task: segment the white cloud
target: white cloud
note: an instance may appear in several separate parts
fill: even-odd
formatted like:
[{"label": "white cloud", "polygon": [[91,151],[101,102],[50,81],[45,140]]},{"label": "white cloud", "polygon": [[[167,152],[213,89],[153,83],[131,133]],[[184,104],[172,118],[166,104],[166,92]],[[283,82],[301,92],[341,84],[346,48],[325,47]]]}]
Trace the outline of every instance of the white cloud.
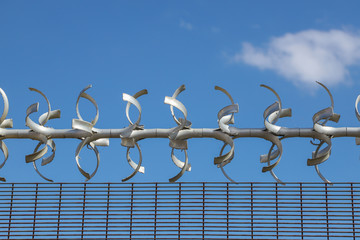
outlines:
[{"label": "white cloud", "polygon": [[183,21],[185,20],[180,20],[179,26],[182,28],[190,31],[193,30],[193,25],[191,23],[187,22]]},{"label": "white cloud", "polygon": [[259,68],[272,70],[289,80],[298,85],[315,86],[314,81],[319,81],[330,86],[346,82],[349,80],[349,66],[360,64],[360,35],[340,30],[321,31],[313,30],[308,30],[292,34],[292,32],[279,37],[272,38],[265,49],[257,48],[249,43],[243,43],[242,50],[238,53],[231,57],[233,62],[242,62]]}]

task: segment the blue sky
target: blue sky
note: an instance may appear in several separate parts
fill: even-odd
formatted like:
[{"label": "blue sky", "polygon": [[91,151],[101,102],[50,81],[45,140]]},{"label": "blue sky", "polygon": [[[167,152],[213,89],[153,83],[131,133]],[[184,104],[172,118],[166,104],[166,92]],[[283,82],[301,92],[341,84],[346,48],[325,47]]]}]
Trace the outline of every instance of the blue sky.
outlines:
[{"label": "blue sky", "polygon": [[[96,99],[100,109],[100,118],[95,128],[122,128],[128,125],[125,115],[126,103],[122,101],[122,93],[133,94],[142,89],[148,89],[149,94],[139,98],[143,111],[141,123],[147,128],[170,128],[175,126],[168,105],[163,103],[165,96],[171,96],[180,85],[185,84],[187,89],[178,98],[185,105],[194,128],[217,128],[217,111],[230,103],[226,96],[213,89],[218,85],[228,90],[239,105],[240,112],[236,114],[235,126],[239,128],[260,128],[264,127],[262,116],[264,110],[276,100],[273,94],[259,84],[267,84],[276,90],[282,98],[284,108],[293,108],[293,117],[279,120],[278,125],[290,127],[312,127],[312,116],[319,110],[329,106],[330,102],[326,92],[318,87],[315,81],[321,81],[329,87],[335,99],[335,112],[341,114],[340,122],[331,126],[360,126],[354,112],[355,99],[360,93],[360,22],[358,1],[311,1],[299,2],[279,1],[275,2],[263,1],[105,1],[0,1],[0,86],[6,93],[10,102],[9,118],[14,119],[14,128],[25,129],[25,111],[30,104],[40,102],[40,114],[46,111],[45,102],[39,94],[29,91],[28,87],[37,88],[46,94],[54,108],[62,111],[61,119],[48,121],[48,126],[56,128],[71,128],[71,119],[76,118],[75,103],[79,92],[90,83],[94,86],[87,92]],[[271,144],[261,139],[237,139],[236,143],[235,158],[226,168],[230,176],[238,181],[274,181],[269,173],[261,173],[260,155],[267,152]],[[356,146],[353,138],[333,139],[332,157],[320,166],[322,173],[332,181],[360,181],[360,147]],[[274,172],[284,181],[321,181],[312,167],[307,167],[306,162],[314,148],[307,139],[294,139],[283,140],[284,156]],[[220,171],[213,163],[213,158],[219,154],[222,143],[211,139],[190,139],[188,153],[192,171],[185,174],[179,181],[227,181]],[[145,175],[137,174],[131,181],[166,181],[181,171],[172,163],[167,139],[147,139],[139,142],[143,153],[143,164],[146,169]],[[43,182],[30,165],[25,163],[25,155],[32,152],[37,143],[31,140],[5,140],[10,153],[7,164],[0,170],[0,176],[6,177],[9,182]],[[39,170],[56,182],[79,181],[85,180],[77,169],[74,155],[79,139],[58,139],[55,161]],[[91,182],[111,182],[120,181],[132,172],[125,159],[126,149],[120,145],[120,139],[110,139],[110,147],[100,147],[101,164],[98,172]],[[89,149],[81,152],[82,164],[89,172],[94,167],[95,157]],[[92,106],[85,101],[80,104],[81,114],[90,119],[95,112]],[[136,151],[131,151],[134,161],[137,156]],[[133,119],[137,116],[133,110]]]}]

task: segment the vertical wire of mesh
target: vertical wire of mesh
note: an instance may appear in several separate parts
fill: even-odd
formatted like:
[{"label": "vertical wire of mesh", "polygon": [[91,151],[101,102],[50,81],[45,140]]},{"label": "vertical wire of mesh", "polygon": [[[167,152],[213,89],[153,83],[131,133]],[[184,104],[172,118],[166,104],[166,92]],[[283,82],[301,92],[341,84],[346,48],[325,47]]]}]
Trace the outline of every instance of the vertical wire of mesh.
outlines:
[{"label": "vertical wire of mesh", "polygon": [[354,200],[354,194],[353,183],[350,183],[351,189],[351,206],[352,218],[353,234],[353,238],[354,240],[356,239],[355,236],[356,238],[355,234],[356,236],[355,232],[356,228],[355,227],[355,215]]},{"label": "vertical wire of mesh", "polygon": [[62,196],[62,183],[60,183],[59,190],[59,196],[58,205],[58,209],[57,218],[58,216],[57,223],[57,239],[61,238],[60,237],[60,230],[61,216],[61,212]]},{"label": "vertical wire of mesh", "polygon": [[329,240],[330,236],[329,235],[329,215],[328,200],[328,186],[326,182],[325,184],[325,196],[326,212],[326,228],[327,240]]},{"label": "vertical wire of mesh", "polygon": [[9,214],[8,229],[8,233],[7,237],[10,238],[11,228],[12,214],[13,206],[14,188],[14,184],[11,184],[11,190],[10,205]]},{"label": "vertical wire of mesh", "polygon": [[202,237],[204,240],[205,236],[205,183],[202,183]]},{"label": "vertical wire of mesh", "polygon": [[251,237],[253,240],[254,235],[253,237],[254,229],[254,201],[253,196],[254,198],[253,187],[253,183],[250,183],[251,185],[250,197],[251,201],[251,213],[250,217],[251,223]]},{"label": "vertical wire of mesh", "polygon": [[82,216],[81,234],[81,238],[85,237],[84,236],[85,224],[85,215],[86,199],[86,189],[87,185],[88,184],[84,183],[83,190],[83,198],[82,209],[82,213],[81,218]]},{"label": "vertical wire of mesh", "polygon": [[108,239],[109,222],[109,218],[110,202],[110,183],[108,183],[107,186],[107,193],[106,210],[106,224],[105,235],[105,239]]},{"label": "vertical wire of mesh", "polygon": [[33,222],[32,240],[33,239],[35,238],[36,220],[37,212],[37,208],[38,192],[38,187],[39,187],[37,183],[36,185],[35,195],[34,206]]},{"label": "vertical wire of mesh", "polygon": [[181,188],[181,183],[179,183],[178,198],[178,236],[179,240],[181,236],[181,193],[182,195]]},{"label": "vertical wire of mesh", "polygon": [[303,196],[302,187],[302,183],[300,183],[300,194],[299,192],[300,198],[300,209],[301,225],[301,239],[304,239],[304,232],[303,234],[304,228],[304,223],[303,208]]},{"label": "vertical wire of mesh", "polygon": [[154,198],[155,196],[154,202],[155,200],[154,213],[154,239],[158,238],[157,237],[157,216],[158,212],[157,211],[158,207],[157,209],[158,201],[158,185],[159,184],[155,183],[155,191]]},{"label": "vertical wire of mesh", "polygon": [[132,182],[131,187],[131,193],[130,210],[130,223],[129,234],[129,238],[132,239],[133,233],[133,216],[134,200],[134,185]]},{"label": "vertical wire of mesh", "polygon": [[226,231],[227,229],[226,234],[227,232],[226,237],[228,240],[230,235],[229,232],[229,227],[230,223],[229,218],[229,203],[230,205],[229,196],[229,183],[227,183],[226,186],[226,202],[227,200],[226,209],[226,220],[227,224],[226,229]]}]

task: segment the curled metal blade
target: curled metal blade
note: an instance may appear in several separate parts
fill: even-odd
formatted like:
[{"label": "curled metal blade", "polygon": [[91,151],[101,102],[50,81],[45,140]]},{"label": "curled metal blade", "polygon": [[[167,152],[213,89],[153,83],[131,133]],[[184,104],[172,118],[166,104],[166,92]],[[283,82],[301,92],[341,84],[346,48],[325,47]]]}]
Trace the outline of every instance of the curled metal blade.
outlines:
[{"label": "curled metal blade", "polygon": [[[273,143],[269,150],[268,154],[264,155],[263,154],[260,158],[261,160],[261,157],[265,157],[268,158],[264,161],[268,163],[268,167],[271,167],[271,170],[269,170],[271,175],[276,181],[277,182],[283,185],[285,185],[285,183],[280,180],[274,172],[273,168],[278,164],[281,158],[282,152],[282,147],[280,148],[277,147],[277,148],[274,152],[273,149],[275,146],[278,146],[274,143]],[[278,159],[275,164],[272,164],[275,166],[271,166],[271,160],[276,159],[274,158],[278,157]],[[280,139],[279,139],[280,141],[282,140]]]},{"label": "curled metal blade", "polygon": [[[172,160],[174,164],[178,167],[182,169],[186,164],[186,163],[178,159],[174,154],[174,149],[176,148],[172,148],[171,157]],[[191,165],[190,163],[188,164],[187,165],[185,170],[187,171],[191,171]],[[181,150],[185,150],[187,149],[183,149]]]},{"label": "curled metal blade", "polygon": [[50,103],[45,95],[46,94],[43,94],[40,90],[33,88],[29,88],[30,91],[34,91],[38,93],[44,97],[47,103],[48,108],[48,112],[46,113],[42,119],[42,121],[40,121],[40,125],[44,125],[49,119],[50,117],[51,107]]},{"label": "curled metal blade", "polygon": [[[263,114],[265,128],[271,133],[278,135],[280,135],[284,132],[286,128],[274,124],[281,118],[286,117],[291,117],[292,113],[292,108],[282,109],[282,102],[280,97],[278,93],[273,89],[266,85],[262,84],[259,86],[266,88],[276,95],[277,101],[272,104],[266,108]],[[279,138],[273,135],[269,135],[266,139],[272,142],[271,146],[268,153],[260,156],[260,162],[262,163],[267,162],[268,166],[262,168],[262,172],[266,172],[269,171],[273,178],[279,183],[284,185],[284,183],[278,178],[274,172],[274,167],[278,165],[281,159],[283,151],[281,141],[284,138]],[[271,161],[276,159],[275,163],[271,164]],[[277,149],[273,150],[276,145]]]},{"label": "curled metal blade", "polygon": [[233,105],[234,103],[234,101],[230,93],[223,88],[219,87],[220,86],[215,86],[215,90],[218,90],[222,92],[227,95],[230,100]]},{"label": "curled metal blade", "polygon": [[[321,173],[318,167],[318,165],[324,162],[330,157],[331,149],[331,140],[327,136],[323,137],[327,140],[321,140],[316,149],[312,154],[312,158],[310,159],[308,159],[307,164],[309,166],[315,166],[315,169],[320,178],[326,183],[330,183],[330,181],[325,178]],[[324,148],[320,149],[325,142],[328,145]]]},{"label": "curled metal blade", "polygon": [[[44,166],[52,162],[55,156],[56,147],[55,142],[51,139],[49,139],[46,144],[50,147],[52,151],[51,155],[42,159],[41,166]],[[34,152],[37,151],[38,147],[40,147],[41,143],[42,144],[41,141],[35,149]]]},{"label": "curled metal blade", "polygon": [[91,142],[96,146],[102,146],[104,147],[109,146],[109,138],[102,138],[98,139],[94,141]]},{"label": "curled metal blade", "polygon": [[[61,116],[61,111],[59,110],[54,110],[50,111],[50,112],[48,120],[53,119],[60,118]],[[47,118],[48,113],[45,113],[40,116],[38,122],[39,120],[40,125],[44,126],[46,122],[45,121],[46,117]]]},{"label": "curled metal blade", "polygon": [[331,93],[327,87],[323,84],[320,82],[316,81],[316,83],[317,83],[323,87],[327,92],[330,98],[331,103],[331,107],[334,108],[334,102],[333,97]]},{"label": "curled metal blade", "polygon": [[[36,103],[29,106],[27,110],[26,120],[26,124],[29,128],[38,133],[43,134],[38,144],[35,148],[33,153],[25,157],[26,162],[32,162],[35,170],[42,178],[48,181],[52,182],[52,180],[48,178],[41,174],[36,165],[36,161],[44,156],[47,152],[49,146],[52,150],[51,155],[42,159],[41,165],[43,166],[53,161],[55,155],[56,147],[55,142],[51,139],[47,139],[47,135],[50,135],[51,128],[43,126],[51,119],[58,118],[60,117],[60,110],[56,110],[52,111],[50,103],[46,96],[40,90],[33,88],[28,88],[32,91],[34,91],[42,95],[47,103],[48,111],[39,117],[39,124],[38,124],[31,120],[30,115],[38,111],[39,103]],[[45,146],[39,150],[41,145]]]},{"label": "curled metal blade", "polygon": [[[221,170],[223,174],[230,182],[238,184],[238,182],[234,181],[226,172],[224,169],[224,166],[228,164],[229,162],[224,161],[224,162],[219,163],[218,166]],[[224,144],[220,151],[220,156],[224,155],[223,154],[223,152],[225,148],[225,147],[229,144],[225,143]]]},{"label": "curled metal blade", "polygon": [[[165,104],[169,104],[171,108],[175,107],[180,110],[183,114],[184,115],[184,119],[186,120],[187,116],[187,111],[184,105],[178,100],[173,97],[170,97],[166,96],[164,102]],[[185,126],[185,121],[182,121],[178,120],[175,116],[176,115],[173,115],[176,119],[176,123],[177,121],[178,125],[182,125]]]},{"label": "curled metal blade", "polygon": [[[355,102],[355,113],[358,120],[360,121],[360,114],[358,110],[358,105],[360,101],[360,96],[359,94]],[[355,140],[356,145],[360,145],[360,138],[358,137],[356,137]]]},{"label": "curled metal blade", "polygon": [[78,119],[72,119],[72,128],[74,129],[81,130],[89,134],[84,137],[88,137],[92,135],[93,133],[93,125],[89,122]]},{"label": "curled metal blade", "polygon": [[329,180],[324,177],[320,171],[318,165],[315,165],[315,169],[320,178],[322,179],[324,183],[331,184],[332,184]]},{"label": "curled metal blade", "polygon": [[7,146],[6,145],[3,141],[0,140],[0,149],[3,153],[4,157],[4,161],[0,164],[0,169],[4,166],[7,160],[9,155]]},{"label": "curled metal blade", "polygon": [[9,110],[9,102],[7,96],[3,90],[3,89],[0,88],[0,93],[3,99],[4,105],[3,113],[2,114],[0,118],[0,124],[5,120]]},{"label": "curled metal blade", "polygon": [[38,169],[36,163],[36,161],[34,161],[33,164],[33,166],[38,175],[45,180],[49,182],[55,182],[53,180],[46,177],[42,174],[41,173]]},{"label": "curled metal blade", "polygon": [[[0,118],[0,136],[1,134],[1,128],[11,128],[13,127],[13,123],[12,119],[6,119],[9,109],[9,102],[7,97],[4,91],[0,88],[0,93],[3,99],[4,105],[3,112]],[[2,152],[4,156],[4,160],[3,161],[0,165],[0,169],[4,166],[8,158],[9,154],[8,148],[4,142],[0,140],[0,149]],[[6,182],[5,181],[7,180],[5,178],[1,177],[0,176],[0,181]]]},{"label": "curled metal blade", "polygon": [[122,178],[122,182],[128,181],[129,180],[137,174],[138,172],[145,173],[145,169],[142,165],[141,167],[142,161],[142,155],[141,150],[137,142],[135,142],[135,146],[137,147],[139,154],[139,163],[137,164],[131,159],[130,154],[130,147],[127,148],[127,152],[126,154],[127,160],[129,164],[134,170],[134,172],[127,177],[123,179]]},{"label": "curled metal blade", "polygon": [[47,102],[48,110],[46,113],[42,114],[39,118],[39,123],[42,127],[43,126],[47,123],[48,120],[53,119],[60,118],[61,114],[61,111],[59,110],[51,110],[51,106],[49,101],[45,94],[40,91],[40,90],[33,88],[29,88],[29,90],[34,91],[38,93],[43,96],[46,102]]},{"label": "curled metal blade", "polygon": [[[52,154],[49,156],[42,159],[41,167],[51,162],[53,159],[55,155],[55,153],[56,147],[55,142],[50,139],[49,139],[46,144],[48,146],[52,149]],[[32,161],[33,165],[33,166],[35,170],[38,174],[41,177],[45,180],[51,182],[53,182],[54,181],[44,176],[38,169],[36,163],[36,161]],[[40,146],[44,144],[41,142],[40,141],[36,147],[35,146],[34,152],[37,152]]]},{"label": "curled metal blade", "polygon": [[29,106],[26,112],[26,116],[25,123],[30,129],[38,133],[44,134],[45,135],[49,135],[51,131],[51,128],[43,126],[47,123],[47,121],[51,119],[60,118],[61,113],[60,110],[51,110],[51,106],[49,101],[45,95],[40,90],[33,88],[28,88],[32,91],[34,91],[38,93],[43,96],[47,103],[48,111],[40,116],[39,119],[39,124],[35,123],[30,117],[30,115],[38,111],[39,105],[39,103],[36,103]]},{"label": "curled metal blade", "polygon": [[238,104],[234,104],[225,107],[218,112],[218,123],[219,127],[222,131],[226,133],[230,133],[229,124],[233,124],[234,123],[234,119],[233,115],[239,111],[239,108]]},{"label": "curled metal blade", "polygon": [[[237,183],[228,176],[223,168],[226,165],[231,162],[231,161],[234,157],[234,152],[235,148],[233,138],[226,134],[222,133],[221,134],[225,137],[221,139],[224,143],[223,147],[221,148],[219,156],[214,158],[214,164],[217,165],[218,168],[220,168],[225,177],[230,181],[235,183]],[[224,154],[223,153],[224,149],[228,144],[230,147],[230,151]]]},{"label": "curled metal blade", "polygon": [[[225,132],[229,133],[229,127],[225,125],[236,123],[235,122],[234,117],[234,113],[237,113],[239,110],[238,104],[235,104],[233,99],[229,92],[222,88],[218,86],[215,86],[215,90],[218,90],[224,93],[230,99],[231,103],[232,104],[226,107],[225,107],[219,111],[218,116],[218,121],[220,129]],[[228,114],[232,114],[231,115],[229,118]],[[226,115],[225,113],[226,111]]]},{"label": "curled metal blade", "polygon": [[[178,125],[177,127],[173,128],[173,130],[169,137],[171,138],[169,139],[175,139],[179,131],[185,128],[190,128],[192,123],[187,120],[187,111],[184,105],[178,100],[176,98],[181,92],[185,90],[185,85],[182,85],[175,91],[172,97],[170,97],[166,96],[164,102],[164,103],[170,105],[171,115],[172,113],[173,118]],[[183,113],[184,117],[184,119],[180,118],[179,119],[175,117],[174,111],[174,107],[178,109]]]},{"label": "curled metal blade", "polygon": [[[334,108],[334,102],[333,97],[331,93],[327,87],[323,84],[319,82],[316,82],[320,85],[326,90],[330,98],[331,104],[331,106],[327,108],[321,110],[314,114],[313,118],[314,128],[316,127],[320,128],[316,125],[320,125],[320,127],[325,125],[328,120],[335,122],[338,122],[340,118],[340,115],[333,112]],[[321,122],[319,121],[323,120],[323,122]]]},{"label": "curled metal blade", "polygon": [[[4,158],[3,162],[0,165],[0,169],[4,166],[7,160],[9,155],[7,146],[6,145],[3,141],[0,140],[0,150],[3,152]],[[6,180],[5,178],[1,177],[0,176],[0,181],[1,181],[5,182]]]},{"label": "curled metal blade", "polygon": [[4,105],[3,113],[2,114],[0,118],[0,128],[11,128],[13,127],[13,123],[12,119],[6,119],[9,109],[9,102],[7,96],[4,91],[0,88],[0,93],[3,99]]},{"label": "curled metal blade", "polygon": [[219,166],[224,176],[231,182],[237,184],[239,184],[239,182],[234,181],[226,172],[224,169],[224,165],[222,164],[219,165]]},{"label": "curled metal blade", "polygon": [[[143,129],[139,127],[141,116],[142,111],[141,106],[137,99],[139,97],[143,95],[148,93],[146,89],[145,89],[138,92],[132,96],[128,94],[124,93],[123,94],[123,100],[126,101],[127,101],[126,110],[126,116],[130,124],[127,128],[126,127],[121,135],[121,137],[126,137],[130,136],[131,132],[135,129]],[[133,105],[137,108],[139,113],[138,118],[135,123],[132,122],[130,118],[129,110],[131,105]]]},{"label": "curled metal blade", "polygon": [[36,160],[41,158],[46,154],[48,149],[46,144],[45,143],[44,147],[39,150],[36,151],[31,154],[26,155],[25,158],[26,163],[34,162]]},{"label": "curled metal blade", "polygon": [[355,102],[355,113],[358,120],[360,121],[360,115],[358,109],[358,105],[360,101],[360,96],[359,94]]},{"label": "curled metal blade", "polygon": [[31,129],[36,132],[40,132],[41,133],[46,132],[46,128],[38,124],[37,125],[34,121],[33,122],[29,116],[34,113],[38,112],[39,107],[39,103],[35,103],[31,105],[27,108],[25,122],[26,127],[27,126]]},{"label": "curled metal blade", "polygon": [[11,119],[5,119],[0,125],[0,136],[1,134],[1,128],[13,128],[13,120]]},{"label": "curled metal blade", "polygon": [[[146,89],[144,89],[136,93],[131,97],[130,95],[124,93],[123,95],[123,99],[123,100],[128,102],[126,106],[126,116],[128,120],[131,125],[135,125],[134,124],[131,120],[129,116],[129,110],[131,105],[133,105],[138,109],[139,113],[138,120],[137,118],[136,124],[138,124],[140,123],[141,115],[141,108],[140,104],[136,99],[141,96],[149,93],[148,92]],[[124,96],[125,95],[127,95],[127,97]]]},{"label": "curled metal blade", "polygon": [[271,105],[264,111],[264,116],[265,126],[266,128],[267,123],[266,119],[272,114],[272,119],[268,121],[271,125],[275,124],[280,117],[280,114],[282,107],[281,99],[279,95],[275,90],[268,86],[264,84],[261,84],[260,87],[263,87],[268,89],[273,93],[274,93],[277,99],[277,102],[276,102]]},{"label": "curled metal blade", "polygon": [[233,140],[230,136],[225,143],[225,146],[222,147],[224,148],[227,144],[228,145],[232,148],[227,153],[223,154],[223,149],[220,152],[220,154],[219,156],[214,158],[214,163],[216,166],[217,164],[219,168],[221,166],[218,164],[222,164],[222,166],[224,166],[231,162],[231,161],[234,157],[234,152],[235,148]]},{"label": "curled metal blade", "polygon": [[[90,138],[84,138],[78,146],[75,153],[75,157],[77,165],[78,168],[80,172],[86,179],[86,181],[90,180],[96,173],[98,169],[100,162],[100,157],[99,152],[94,142],[89,142],[91,141]],[[96,156],[97,161],[96,164],[97,164],[95,170],[90,174],[84,170],[83,169],[80,164],[79,159],[80,159],[79,155],[82,149],[86,144],[91,150],[93,150]]]},{"label": "curled metal blade", "polygon": [[[323,182],[331,184],[331,182],[324,177],[321,173],[319,169],[318,165],[324,162],[330,157],[331,147],[331,140],[326,135],[325,140],[320,140],[320,142],[317,146],[316,150],[312,153],[312,158],[310,159],[308,159],[307,164],[309,166],[314,166],[316,171],[318,175],[323,181]],[[321,148],[324,143],[328,144],[327,145],[325,148],[321,149]]]},{"label": "curled metal blade", "polygon": [[[280,154],[279,148],[275,150],[270,152],[271,153],[264,154],[260,156],[260,163],[270,162],[272,160],[276,159]],[[271,148],[273,148],[274,144],[273,144]]]},{"label": "curled metal blade", "polygon": [[47,153],[48,147],[47,148],[48,144],[47,145],[48,140],[47,137],[43,135],[39,135],[37,140],[42,144],[40,145],[44,145],[41,149],[37,148],[37,150],[32,153],[25,156],[25,162],[28,163],[36,161],[36,160],[41,158]]},{"label": "curled metal blade", "polygon": [[[98,106],[96,102],[91,96],[84,92],[87,91],[90,87],[91,89],[92,85],[89,85],[83,89],[80,93],[77,99],[76,104],[76,111],[78,118],[79,119],[73,119],[72,124],[72,128],[82,130],[87,132],[92,133],[94,129],[93,128],[97,121],[98,121],[99,115],[99,111]],[[88,100],[93,104],[96,109],[96,114],[93,120],[90,121],[92,122],[85,121],[82,117],[79,111],[79,102],[81,98],[84,98]]]},{"label": "curled metal blade", "polygon": [[[308,159],[307,164],[308,166],[312,166],[320,164],[324,162],[330,157],[332,144],[331,141],[331,139],[326,136],[322,137],[326,140],[321,140],[316,149],[313,153],[312,151],[312,158],[310,159]],[[328,144],[325,146],[327,147],[321,148],[324,143]]]},{"label": "curled metal blade", "polygon": [[[324,162],[329,159],[331,152],[332,144],[331,140],[331,136],[329,137],[332,127],[328,127],[324,125],[329,121],[338,122],[340,118],[339,114],[334,113],[334,102],[333,97],[331,93],[327,87],[323,84],[319,82],[316,82],[324,88],[330,97],[331,105],[328,107],[319,111],[313,115],[313,126],[314,130],[320,134],[318,138],[320,141],[316,149],[312,154],[312,158],[307,161],[307,166],[315,166],[315,169],[320,178],[326,183],[330,183],[321,173],[317,165]],[[321,148],[325,142],[327,147]],[[357,106],[355,106],[355,110],[357,110]]]},{"label": "curled metal blade", "polygon": [[[181,85],[178,89],[177,88],[172,96],[172,98],[176,99],[178,95],[186,89],[185,86],[186,85]],[[174,106],[170,105],[170,110],[173,118],[178,125],[181,125],[181,122],[176,118],[173,107]]]},{"label": "curled metal blade", "polygon": [[275,125],[279,118],[287,117],[291,117],[292,113],[292,112],[291,108],[286,109],[282,109],[282,103],[280,97],[276,91],[267,85],[261,84],[260,86],[268,89],[275,94],[276,97],[278,101],[277,101],[268,107],[264,112],[263,116],[264,120],[264,124],[267,130],[275,134],[281,134],[281,130],[285,129],[284,128],[280,126]]},{"label": "curled metal blade", "polygon": [[174,148],[172,148],[171,157],[174,163],[176,162],[181,165],[182,162],[182,164],[181,171],[175,176],[174,177],[169,179],[169,182],[175,182],[181,177],[182,177],[185,172],[185,171],[189,171],[191,170],[191,166],[188,163],[188,159],[187,150],[183,150],[185,155],[185,162],[178,160],[174,154]]},{"label": "curled metal blade", "polygon": [[280,106],[279,105],[280,110],[282,107],[282,103],[281,99],[279,95],[275,90],[268,86],[264,84],[262,84],[259,86],[266,88],[272,92],[273,92],[277,99]]},{"label": "curled metal blade", "polygon": [[[281,159],[283,151],[281,140],[285,138],[284,137],[280,138],[274,135],[270,132],[266,132],[266,136],[265,134],[264,139],[269,141],[273,143],[272,144],[267,154],[264,154],[260,156],[260,162],[262,163],[266,163],[269,165],[262,168],[262,172],[269,172],[276,181],[281,184],[284,184],[276,175],[273,170],[279,163]],[[277,159],[275,162],[271,164],[271,161]],[[276,145],[277,150],[273,150]]]}]

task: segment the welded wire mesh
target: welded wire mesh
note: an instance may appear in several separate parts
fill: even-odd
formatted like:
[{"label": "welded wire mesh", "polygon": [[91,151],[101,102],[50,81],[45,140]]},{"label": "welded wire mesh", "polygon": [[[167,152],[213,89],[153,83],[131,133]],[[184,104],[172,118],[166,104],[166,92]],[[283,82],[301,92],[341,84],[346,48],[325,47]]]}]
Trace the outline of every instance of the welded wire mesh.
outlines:
[{"label": "welded wire mesh", "polygon": [[128,239],[360,239],[360,183],[336,183],[332,185],[321,183],[289,183],[285,186],[273,183],[113,183],[4,183],[0,185],[0,238],[5,239]]}]

